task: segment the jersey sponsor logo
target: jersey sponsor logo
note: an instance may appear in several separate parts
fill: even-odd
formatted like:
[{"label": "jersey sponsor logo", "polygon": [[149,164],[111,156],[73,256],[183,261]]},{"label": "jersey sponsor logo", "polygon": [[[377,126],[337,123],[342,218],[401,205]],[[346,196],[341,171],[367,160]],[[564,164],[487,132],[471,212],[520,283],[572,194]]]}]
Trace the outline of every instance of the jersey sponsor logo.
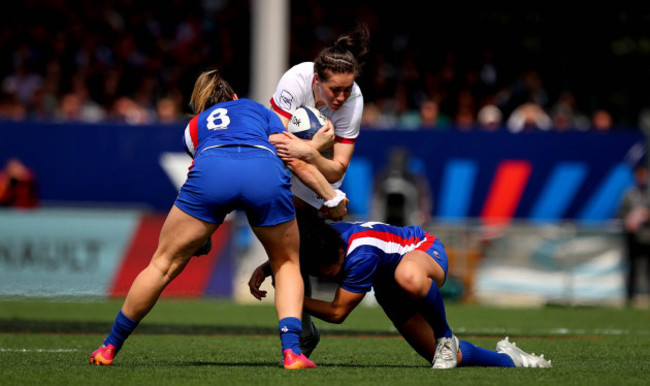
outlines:
[{"label": "jersey sponsor logo", "polygon": [[279,101],[280,103],[280,107],[286,110],[291,110],[292,102],[293,104],[294,97],[292,94],[285,90],[283,90],[280,95]]}]

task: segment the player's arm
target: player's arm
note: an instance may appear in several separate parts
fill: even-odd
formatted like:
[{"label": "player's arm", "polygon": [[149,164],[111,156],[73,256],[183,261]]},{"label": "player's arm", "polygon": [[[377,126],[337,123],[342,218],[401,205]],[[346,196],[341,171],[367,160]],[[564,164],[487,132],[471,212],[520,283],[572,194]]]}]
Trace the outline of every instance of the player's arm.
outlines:
[{"label": "player's arm", "polygon": [[[328,212],[330,217],[335,220],[341,220],[347,213],[347,204],[349,201],[343,192],[333,188],[320,171],[316,167],[296,158],[285,158],[285,163],[291,172],[295,174],[302,182],[319,195],[325,199],[324,206]],[[272,135],[268,138],[275,144],[278,136],[284,135],[277,133]]]},{"label": "player's arm", "polygon": [[354,152],[355,144],[351,143],[335,142],[332,148],[332,158],[330,159],[323,156],[319,153],[313,158],[307,161],[316,166],[323,174],[327,180],[333,183],[342,179],[347,170]]},{"label": "player's arm", "polygon": [[252,295],[259,300],[262,300],[262,298],[266,297],[267,291],[260,290],[261,284],[265,281],[266,277],[271,276],[272,272],[269,260],[263,263],[254,270],[250,278],[248,283],[249,289]]},{"label": "player's arm", "polygon": [[309,298],[304,298],[303,309],[315,317],[331,323],[341,324],[351,312],[361,301],[365,295],[365,293],[359,293],[351,292],[339,287],[336,292],[334,299],[330,302]]},{"label": "player's arm", "polygon": [[303,161],[296,159],[290,159],[285,162],[289,169],[306,185],[319,195],[325,199],[322,210],[326,211],[329,217],[336,221],[342,220],[347,213],[347,205],[349,201],[341,190],[334,189],[331,185],[315,167]]},{"label": "player's arm", "polygon": [[323,175],[330,184],[340,180],[344,175],[348,167],[354,151],[354,143],[335,142],[331,149],[331,159],[323,156],[319,151],[305,143],[305,142],[288,131],[284,133],[284,138],[278,138],[273,143],[278,151],[278,155],[284,160],[291,158],[297,158],[315,166]]}]

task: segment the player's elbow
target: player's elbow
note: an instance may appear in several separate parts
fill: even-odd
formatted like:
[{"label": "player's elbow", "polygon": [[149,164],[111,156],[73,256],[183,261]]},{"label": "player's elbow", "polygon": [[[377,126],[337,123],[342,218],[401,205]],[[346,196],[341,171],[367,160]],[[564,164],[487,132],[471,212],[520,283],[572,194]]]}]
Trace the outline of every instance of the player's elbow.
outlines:
[{"label": "player's elbow", "polygon": [[330,322],[334,324],[342,324],[346,319],[349,314],[350,313],[343,309],[338,308],[333,310],[332,314],[330,316]]},{"label": "player's elbow", "polygon": [[324,176],[329,183],[332,184],[336,182],[341,180],[345,175],[347,169],[342,167],[341,168],[337,168],[326,173],[324,173]]},{"label": "player's elbow", "polygon": [[333,175],[326,176],[326,180],[331,184],[333,184],[342,179],[343,178],[343,174],[331,174]]}]

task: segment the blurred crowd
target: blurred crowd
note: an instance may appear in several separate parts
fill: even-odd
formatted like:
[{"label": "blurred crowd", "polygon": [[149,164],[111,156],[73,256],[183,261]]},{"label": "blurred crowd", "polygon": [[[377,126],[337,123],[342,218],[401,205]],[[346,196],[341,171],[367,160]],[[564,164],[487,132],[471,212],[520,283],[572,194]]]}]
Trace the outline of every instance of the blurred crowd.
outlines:
[{"label": "blurred crowd", "polygon": [[[584,28],[579,19],[559,20],[543,12],[496,13],[492,10],[449,9],[415,15],[410,6],[400,8],[352,0],[346,2],[315,0],[291,1],[291,64],[313,59],[319,50],[361,20],[371,29],[371,50],[359,81],[365,98],[364,128],[418,130],[508,130],[516,133],[537,130],[575,131],[650,128],[650,102],[640,77],[647,76],[650,53],[618,47],[616,43],[648,39],[638,27],[633,11],[625,18],[610,16],[608,29],[591,30],[587,36],[559,32],[563,27]],[[0,3],[0,53],[6,60],[0,63],[0,119],[70,122],[123,122],[131,125],[182,122],[189,112],[187,102],[196,76],[207,67],[219,67],[237,90],[248,90],[250,71],[250,1],[229,0],[164,1],[100,0],[91,2],[55,0],[49,1],[27,0]],[[607,16],[605,12],[588,20],[601,24]]]},{"label": "blurred crowd", "polygon": [[141,124],[175,122],[183,119],[187,110],[187,99],[197,75],[208,66],[216,66],[225,72],[248,76],[248,66],[238,71],[232,67],[242,64],[235,57],[248,59],[248,3],[238,1],[180,1],[176,0],[157,2],[126,0],[100,0],[89,2],[78,0],[27,0],[19,2],[0,2],[0,53],[5,60],[0,63],[0,118],[15,120],[39,120],[73,122],[121,122],[134,125]]}]

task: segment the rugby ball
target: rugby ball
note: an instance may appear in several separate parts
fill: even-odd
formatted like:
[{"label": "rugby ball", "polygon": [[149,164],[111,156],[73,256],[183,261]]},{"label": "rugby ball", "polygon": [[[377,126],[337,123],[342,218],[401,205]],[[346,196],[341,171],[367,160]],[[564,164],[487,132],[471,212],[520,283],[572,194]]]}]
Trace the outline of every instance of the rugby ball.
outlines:
[{"label": "rugby ball", "polygon": [[288,130],[295,135],[300,138],[309,140],[313,138],[314,134],[327,123],[327,118],[325,115],[315,108],[306,106],[301,106],[296,109],[288,124]]}]

